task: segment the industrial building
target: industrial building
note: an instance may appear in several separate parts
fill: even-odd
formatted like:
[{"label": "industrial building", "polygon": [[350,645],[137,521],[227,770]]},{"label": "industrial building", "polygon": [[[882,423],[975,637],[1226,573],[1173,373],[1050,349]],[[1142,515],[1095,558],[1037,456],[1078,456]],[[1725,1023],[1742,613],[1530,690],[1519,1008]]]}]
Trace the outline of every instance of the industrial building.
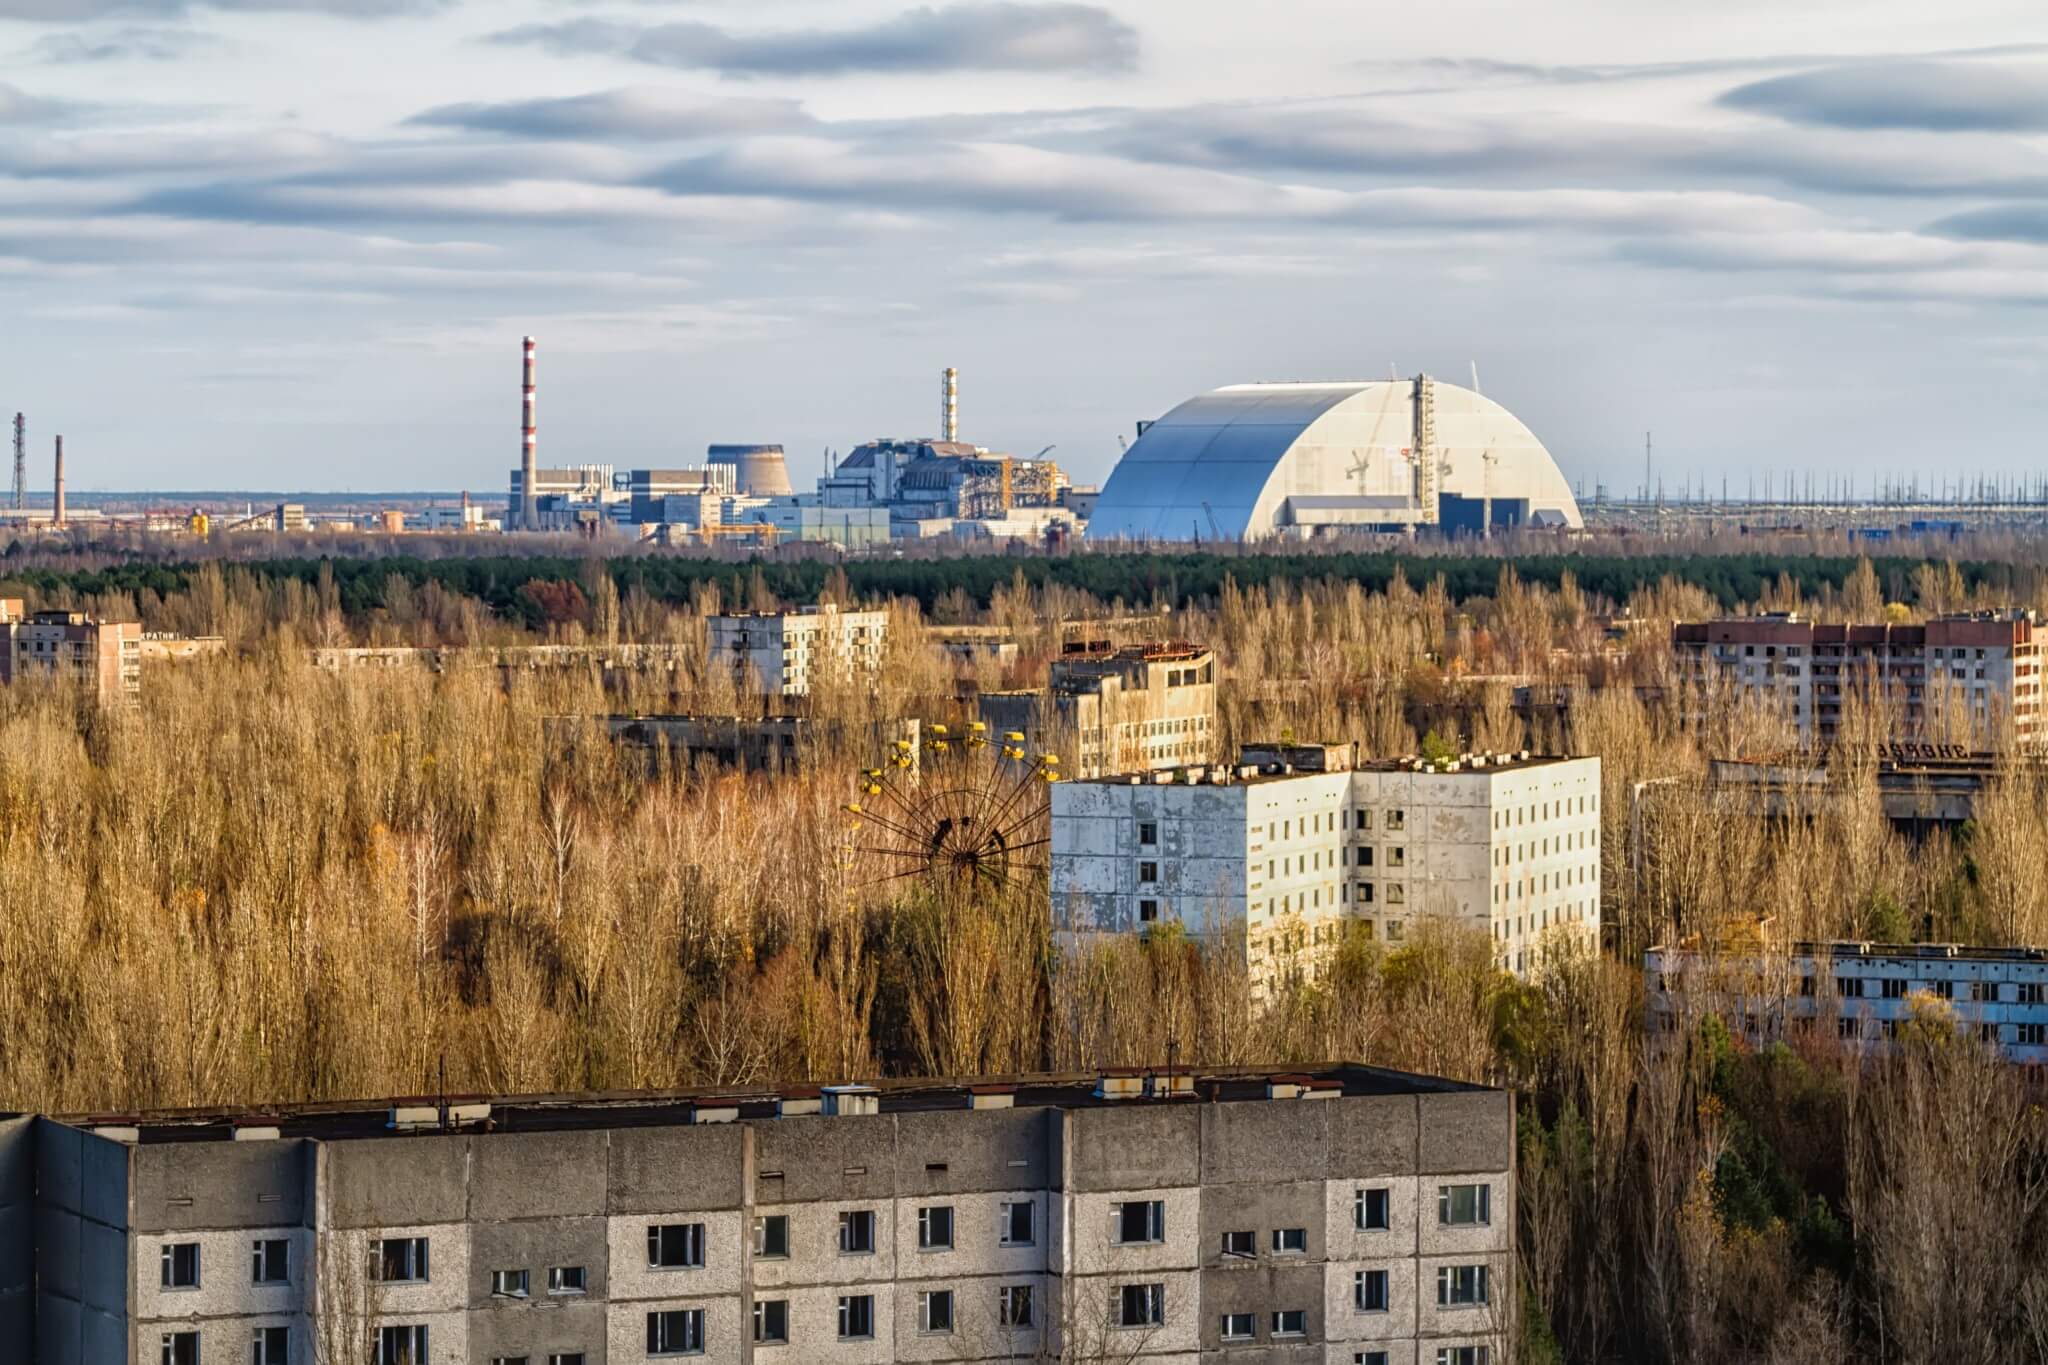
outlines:
[{"label": "industrial building", "polygon": [[1209,763],[1217,740],[1215,662],[1211,651],[1182,641],[1115,647],[1105,642],[1070,643],[1051,667],[1044,691],[981,693],[978,704],[982,719],[997,732],[1021,731],[1073,758],[1070,776],[1084,778]]},{"label": "industrial building", "polygon": [[824,679],[850,682],[870,677],[880,668],[889,615],[882,611],[841,611],[835,604],[808,605],[791,612],[726,614],[706,619],[707,659],[731,667],[741,687],[770,696],[805,697]]},{"label": "industrial building", "polygon": [[394,1365],[607,1365],[689,1356],[718,1362],[1087,1360],[1424,1362],[1501,1360],[1506,1320],[1520,1313],[1514,1253],[1514,1101],[1503,1091],[1354,1064],[1293,1071],[1187,1069],[764,1089],[316,1104],[267,1110],[0,1120],[0,1357],[43,1365],[300,1365],[342,1360]]},{"label": "industrial building", "polygon": [[1697,946],[1655,946],[1645,957],[1649,1027],[1662,1033],[1676,1029],[1681,1019],[1711,1011],[1756,1043],[1823,1028],[1841,1040],[1876,1050],[1893,1046],[1900,1028],[1916,1015],[1940,1021],[2001,1050],[2011,1061],[2032,1065],[2048,1064],[2048,949],[1959,946],[1958,944],[1792,943],[1779,953],[1744,950],[1707,953]]},{"label": "industrial building", "polygon": [[[594,732],[619,750],[641,756],[652,774],[664,771],[691,772],[706,768],[789,776],[809,769],[821,756],[848,741],[848,730],[838,722],[794,715],[760,717],[676,715],[611,715],[594,717],[560,716],[543,718],[551,752],[567,748]],[[901,757],[912,770],[920,761],[922,724],[917,718],[878,721],[854,727],[857,750],[863,757],[884,751]]]},{"label": "industrial building", "polygon": [[9,683],[32,677],[50,678],[76,684],[107,704],[117,700],[133,701],[140,696],[143,633],[139,622],[101,622],[80,611],[46,610],[24,616],[22,599],[0,599],[0,682]]},{"label": "industrial building", "polygon": [[2021,747],[2038,747],[2048,735],[2042,721],[2042,654],[2032,610],[2011,610],[1943,615],[1918,625],[1828,625],[1788,612],[1674,625],[1672,648],[1681,678],[1691,684],[1695,699],[1712,686],[1731,686],[1771,706],[1792,723],[1803,740],[1826,746],[1835,739],[1845,701],[1857,694],[1889,704],[1903,730],[1895,739],[1922,739],[1938,724],[1954,724],[1986,738],[2007,736]]},{"label": "industrial building", "polygon": [[1506,409],[1475,391],[1421,376],[1414,379],[1340,383],[1263,383],[1225,387],[1184,402],[1159,420],[1144,424],[1096,499],[1087,534],[1092,540],[1247,541],[1366,532],[1485,533],[1497,528],[1582,526],[1579,507],[1555,460],[1529,429]]},{"label": "industrial building", "polygon": [[1051,789],[1051,899],[1057,928],[1069,936],[1146,931],[1169,922],[1216,942],[1241,934],[1254,987],[1264,991],[1320,973],[1348,932],[1399,945],[1423,916],[1439,916],[1490,935],[1501,966],[1519,974],[1538,970],[1550,953],[1596,949],[1600,924],[1600,760],[1472,754],[1438,766],[1416,759],[1359,764],[1347,744],[1246,746],[1237,764],[1059,783]]}]

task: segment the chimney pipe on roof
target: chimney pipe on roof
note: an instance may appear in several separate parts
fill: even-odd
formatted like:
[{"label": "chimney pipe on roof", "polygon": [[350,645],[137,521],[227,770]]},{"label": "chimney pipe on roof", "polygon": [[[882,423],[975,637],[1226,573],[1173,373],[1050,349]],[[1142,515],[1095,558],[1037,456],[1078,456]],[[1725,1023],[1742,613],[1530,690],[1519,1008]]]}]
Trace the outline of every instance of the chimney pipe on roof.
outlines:
[{"label": "chimney pipe on roof", "polygon": [[942,439],[947,442],[955,442],[958,438],[958,368],[948,367],[942,373]]}]

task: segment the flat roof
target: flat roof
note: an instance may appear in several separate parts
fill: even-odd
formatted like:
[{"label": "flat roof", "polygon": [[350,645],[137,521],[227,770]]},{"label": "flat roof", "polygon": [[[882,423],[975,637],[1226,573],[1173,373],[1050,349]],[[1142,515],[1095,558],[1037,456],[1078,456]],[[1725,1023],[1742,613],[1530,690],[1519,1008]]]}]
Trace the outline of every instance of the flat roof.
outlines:
[{"label": "flat roof", "polygon": [[[482,1122],[426,1131],[539,1132],[689,1125],[697,1108],[731,1108],[744,1120],[773,1120],[783,1098],[816,1099],[822,1087],[794,1083],[778,1087],[719,1087],[508,1096],[457,1095],[348,1100],[263,1107],[229,1107],[52,1115],[53,1120],[80,1128],[133,1128],[142,1144],[231,1141],[238,1127],[275,1127],[280,1139],[342,1140],[406,1135],[390,1127],[394,1107],[489,1105],[489,1117]],[[951,1079],[887,1079],[848,1083],[876,1094],[880,1114],[968,1110],[974,1094],[1010,1093],[1016,1108],[1072,1109],[1267,1100],[1267,1084],[1281,1081],[1338,1091],[1346,1097],[1489,1092],[1492,1087],[1353,1063],[1332,1063],[1303,1067],[1233,1068],[1107,1068],[1099,1072],[1039,1074]],[[1102,1099],[1095,1093],[1102,1079],[1169,1075],[1193,1078],[1193,1095]]]},{"label": "flat roof", "polygon": [[[1945,943],[1912,944],[1847,941],[1821,943],[1801,941],[1785,945],[1786,956],[1840,958],[2038,963],[2048,962],[2048,948],[2000,947]],[[1695,945],[1654,945],[1647,952],[1662,954],[1700,954],[1705,950]],[[1723,956],[1757,957],[1762,955],[1761,950]]]},{"label": "flat roof", "polygon": [[[1061,785],[1164,786],[1198,787],[1220,785],[1249,786],[1354,772],[1452,777],[1488,776],[1499,772],[1521,772],[1582,760],[1591,756],[1557,755],[1532,755],[1526,758],[1508,755],[1488,755],[1484,766],[1474,766],[1466,755],[1461,766],[1452,772],[1417,766],[1420,758],[1376,759],[1333,768],[1296,767],[1290,772],[1257,771],[1241,776],[1243,770],[1257,766],[1246,762],[1191,764],[1175,768],[1141,770],[1089,778],[1063,779]],[[1040,695],[1036,693],[987,693],[983,696]],[[1219,772],[1226,777],[1222,784],[1212,780]]]}]

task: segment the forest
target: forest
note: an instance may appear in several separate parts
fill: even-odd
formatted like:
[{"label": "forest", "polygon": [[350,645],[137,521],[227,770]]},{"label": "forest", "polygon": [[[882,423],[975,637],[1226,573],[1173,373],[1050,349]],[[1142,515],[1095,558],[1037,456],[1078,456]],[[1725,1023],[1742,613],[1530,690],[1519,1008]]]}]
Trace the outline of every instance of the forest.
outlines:
[{"label": "forest", "polygon": [[[1974,824],[1909,838],[1884,821],[1862,745],[1841,745],[1828,799],[1803,818],[1764,824],[1732,818],[1698,782],[1710,758],[1778,754],[1796,742],[1783,720],[1727,693],[1687,697],[1670,672],[1669,623],[1738,608],[1865,620],[2043,600],[2034,569],[2009,562],[1215,557],[1189,555],[862,564],[448,559],[9,570],[0,592],[226,642],[220,656],[147,668],[140,705],[102,709],[67,689],[18,683],[0,699],[0,1105],[93,1114],[453,1090],[506,1093],[1146,1066],[1361,1061],[1513,1087],[1521,1097],[1519,1231],[1525,1294],[1512,1352],[1524,1362],[1984,1362],[2048,1358],[2048,1138],[2036,1082],[1953,1029],[1934,1005],[1885,1057],[1847,1052],[1829,1031],[1765,1042],[1691,1001],[1670,1033],[1646,1032],[1643,949],[1682,936],[1763,948],[1792,939],[1883,938],[2048,946],[2048,795],[2037,769],[2008,764]],[[1437,743],[1601,755],[1605,949],[1520,981],[1496,969],[1489,941],[1442,928],[1398,945],[1347,941],[1333,972],[1254,1009],[1232,947],[1166,933],[1074,951],[1054,943],[1042,890],[971,896],[849,872],[843,806],[870,754],[852,740],[796,777],[646,771],[603,746],[548,747],[545,717],[664,711],[732,714],[760,708],[701,654],[707,612],[819,598],[886,607],[891,629],[878,692],[835,681],[814,700],[818,718],[939,713],[961,682],[927,634],[938,623],[996,625],[1019,640],[1019,663],[971,665],[975,685],[1018,685],[1093,617],[1143,612],[1157,637],[1201,640],[1219,653],[1221,744],[1291,734],[1356,740],[1375,757]],[[675,670],[317,669],[311,645],[509,642],[676,643]],[[1569,705],[1516,708],[1515,679],[1559,687]],[[1670,778],[1634,830],[1632,792]]]}]

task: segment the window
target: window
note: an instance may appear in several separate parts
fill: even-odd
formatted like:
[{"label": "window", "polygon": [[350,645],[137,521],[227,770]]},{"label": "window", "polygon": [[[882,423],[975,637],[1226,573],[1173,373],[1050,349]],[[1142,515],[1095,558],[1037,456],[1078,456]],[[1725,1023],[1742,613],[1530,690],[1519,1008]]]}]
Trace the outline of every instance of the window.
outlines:
[{"label": "window", "polygon": [[1388,1312],[1388,1273],[1384,1270],[1354,1272],[1354,1304],[1357,1312]]},{"label": "window", "polygon": [[426,1324],[414,1325],[384,1326],[378,1330],[377,1349],[375,1365],[429,1365],[429,1332]]},{"label": "window", "polygon": [[705,1350],[704,1309],[652,1311],[646,1315],[646,1348],[649,1356],[695,1354]]},{"label": "window", "polygon": [[1275,1311],[1272,1316],[1272,1335],[1276,1338],[1295,1338],[1307,1336],[1307,1315],[1305,1309]]},{"label": "window", "polygon": [[1970,982],[1970,1001],[1979,1003],[1996,1001],[1998,997],[1998,988],[1995,982],[1977,980]]},{"label": "window", "polygon": [[839,1216],[838,1245],[840,1255],[871,1254],[874,1250],[874,1215],[870,1210],[842,1212]]},{"label": "window", "polygon": [[1396,831],[1405,829],[1405,811],[1401,809],[1393,809],[1388,811],[1385,826],[1387,830]]},{"label": "window", "polygon": [[289,1365],[289,1329],[283,1326],[254,1328],[251,1356],[252,1365]]},{"label": "window", "polygon": [[838,1300],[838,1335],[840,1340],[854,1340],[869,1339],[873,1337],[873,1297],[869,1295],[841,1296]]},{"label": "window", "polygon": [[288,1239],[262,1239],[252,1242],[252,1283],[261,1285],[288,1283]]},{"label": "window", "polygon": [[2044,984],[2039,982],[2029,982],[2016,985],[2015,1002],[2023,1004],[2040,1004],[2044,1002]]},{"label": "window", "polygon": [[428,1239],[424,1237],[384,1239],[379,1243],[375,1266],[378,1281],[388,1283],[419,1282],[429,1279]]},{"label": "window", "polygon": [[1439,1226],[1484,1226],[1490,1224],[1490,1186],[1485,1184],[1438,1186]]},{"label": "window", "polygon": [[758,1344],[785,1344],[788,1340],[788,1305],[786,1300],[757,1300],[753,1306],[753,1341]]},{"label": "window", "polygon": [[1147,884],[1156,883],[1159,879],[1159,864],[1155,861],[1140,861],[1138,868],[1138,882]]},{"label": "window", "polygon": [[1440,1307],[1476,1306],[1487,1304],[1487,1268],[1481,1265],[1439,1267],[1437,1273],[1437,1302]]},{"label": "window", "polygon": [[1435,1354],[1436,1365],[1489,1365],[1489,1349],[1482,1345],[1439,1347]]},{"label": "window", "polygon": [[1375,898],[1375,889],[1374,884],[1367,882],[1356,883],[1356,893],[1360,903],[1371,904]]},{"label": "window", "polygon": [[528,1298],[530,1291],[530,1275],[527,1269],[497,1270],[492,1272],[492,1286],[491,1293],[493,1297]]},{"label": "window", "polygon": [[[1398,883],[1392,883],[1386,886],[1386,902],[1391,905],[1400,905],[1405,903],[1405,889],[1403,885]],[[1390,937],[1397,936],[1390,933]]]},{"label": "window", "polygon": [[491,1365],[529,1365],[530,1358],[526,1356],[493,1356],[491,1360]]},{"label": "window", "polygon": [[2042,1046],[2048,1043],[2048,1024],[2040,1023],[2022,1023],[2015,1026],[2014,1043],[2021,1046]]},{"label": "window", "polygon": [[550,1267],[548,1274],[548,1293],[552,1295],[579,1295],[587,1293],[587,1274],[584,1265]]},{"label": "window", "polygon": [[1280,1228],[1273,1230],[1272,1238],[1273,1252],[1277,1255],[1305,1255],[1307,1250],[1306,1228]]},{"label": "window", "polygon": [[1406,867],[1405,854],[1405,848],[1401,846],[1391,846],[1388,850],[1388,865],[1393,868],[1402,868]]},{"label": "window", "polygon": [[1035,1246],[1035,1206],[1033,1202],[1027,1201],[1004,1202],[1001,1206],[1001,1220],[1000,1243],[1005,1246]]},{"label": "window", "polygon": [[1147,898],[1138,900],[1137,906],[1139,923],[1151,924],[1157,921],[1159,913],[1159,903],[1156,899]]},{"label": "window", "polygon": [[1160,1283],[1121,1285],[1116,1291],[1117,1326],[1124,1328],[1133,1328],[1162,1325],[1164,1321],[1164,1286]]},{"label": "window", "polygon": [[1024,1328],[1032,1326],[1034,1322],[1032,1288],[1028,1285],[1013,1285],[999,1287],[998,1322],[1003,1327]]},{"label": "window", "polygon": [[161,1250],[161,1286],[166,1289],[197,1289],[200,1284],[200,1246],[196,1243],[165,1244]]},{"label": "window", "polygon": [[1222,1315],[1222,1326],[1221,1335],[1224,1340],[1247,1340],[1253,1338],[1256,1332],[1256,1316],[1251,1313],[1231,1313]]},{"label": "window", "polygon": [[1147,821],[1138,823],[1138,841],[1140,845],[1149,846],[1156,846],[1158,842],[1158,830],[1156,822]]},{"label": "window", "polygon": [[1385,1188],[1358,1189],[1354,1196],[1354,1225],[1359,1230],[1386,1230],[1390,1228],[1390,1191]]},{"label": "window", "polygon": [[1222,1234],[1222,1254],[1227,1257],[1250,1258],[1256,1256],[1256,1239],[1255,1232],[1251,1230],[1227,1231]]},{"label": "window", "polygon": [[919,1330],[924,1333],[949,1334],[953,1328],[953,1293],[949,1289],[919,1292]]},{"label": "window", "polygon": [[569,1352],[567,1353],[551,1353],[548,1357],[548,1365],[585,1365],[586,1355],[582,1352]]},{"label": "window", "polygon": [[1884,977],[1882,981],[1882,998],[1887,999],[1901,999],[1906,995],[1907,979],[1898,977]]},{"label": "window", "polygon": [[1114,1240],[1117,1244],[1155,1243],[1164,1241],[1164,1201],[1153,1200],[1120,1203],[1114,1206],[1115,1235]]},{"label": "window", "polygon": [[920,1250],[952,1249],[954,1240],[954,1209],[950,1206],[921,1207],[918,1212],[918,1237]]},{"label": "window", "polygon": [[1354,1365],[1388,1365],[1388,1353],[1383,1350],[1355,1352],[1353,1357]]},{"label": "window", "polygon": [[704,1264],[704,1225],[700,1223],[668,1225],[650,1225],[647,1232],[648,1266],[652,1269],[702,1268]]},{"label": "window", "polygon": [[161,1338],[161,1365],[199,1365],[199,1332],[165,1333]]},{"label": "window", "polygon": [[754,1255],[760,1259],[783,1259],[789,1256],[789,1218],[785,1215],[766,1215],[754,1219],[753,1229],[754,1241]]}]

